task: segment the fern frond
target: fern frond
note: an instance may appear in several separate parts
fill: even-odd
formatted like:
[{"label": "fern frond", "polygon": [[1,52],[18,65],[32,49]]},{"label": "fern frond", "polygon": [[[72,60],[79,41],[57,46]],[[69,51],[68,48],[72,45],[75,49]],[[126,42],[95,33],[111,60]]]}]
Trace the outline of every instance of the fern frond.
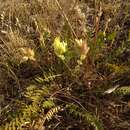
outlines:
[{"label": "fern frond", "polygon": [[39,83],[41,83],[41,84],[45,82],[49,82],[52,81],[58,77],[59,77],[63,74],[59,74],[47,73],[49,74],[44,74],[44,76],[42,77],[36,77],[35,80],[36,81]]},{"label": "fern frond", "polygon": [[64,109],[60,106],[57,106],[53,108],[48,111],[45,117],[45,121],[46,120],[50,121],[54,115],[55,114]]},{"label": "fern frond", "polygon": [[55,104],[53,100],[51,99],[47,99],[49,100],[45,100],[43,103],[43,108],[45,109],[49,109],[55,106]]},{"label": "fern frond", "polygon": [[117,74],[121,74],[126,72],[129,71],[129,67],[127,66],[121,65],[111,64],[107,64],[107,67],[113,72]]},{"label": "fern frond", "polygon": [[42,100],[43,100],[44,96],[49,94],[49,88],[47,87],[38,88],[38,87],[34,85],[30,85],[27,89],[27,90],[24,94],[25,97],[32,100],[34,102],[38,102]]},{"label": "fern frond", "polygon": [[114,94],[124,96],[125,95],[129,95],[130,93],[130,86],[124,86],[117,88],[114,92]]},{"label": "fern frond", "polygon": [[17,109],[19,110],[15,112],[15,116],[10,119],[10,122],[6,123],[4,127],[1,129],[14,130],[22,130],[23,123],[24,125],[26,122],[30,122],[31,125],[32,120],[33,120],[40,114],[38,113],[44,110],[42,109],[50,108],[54,106],[54,104],[53,100],[49,99],[50,98],[46,99],[45,97],[49,94],[49,88],[47,87],[38,88],[38,86],[32,85],[31,85],[28,87],[27,88],[23,94],[27,99],[31,100],[31,104],[23,104],[25,105],[21,107],[23,108]]},{"label": "fern frond", "polygon": [[101,123],[97,117],[96,119],[96,116],[92,115],[88,112],[85,112],[82,116],[84,119],[86,121],[92,125],[93,127],[94,125],[95,130],[103,130],[103,127]]},{"label": "fern frond", "polygon": [[88,112],[86,112],[82,111],[80,107],[76,105],[72,104],[74,105],[66,105],[66,109],[68,109],[70,115],[74,116],[76,118],[81,118],[85,121],[91,125],[96,129],[94,130],[104,130],[102,124],[99,120],[98,118],[97,118],[93,115]]}]

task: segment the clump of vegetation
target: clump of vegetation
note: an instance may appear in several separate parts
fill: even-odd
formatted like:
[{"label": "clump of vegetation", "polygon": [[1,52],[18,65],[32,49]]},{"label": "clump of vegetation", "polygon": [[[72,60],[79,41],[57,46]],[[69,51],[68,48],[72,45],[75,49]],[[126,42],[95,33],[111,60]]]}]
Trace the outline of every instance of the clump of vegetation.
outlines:
[{"label": "clump of vegetation", "polygon": [[[0,80],[0,130],[50,130],[54,129],[59,130],[120,130],[118,129],[124,130],[129,129],[129,119],[125,119],[125,114],[129,108],[126,102],[129,102],[130,89],[129,88],[130,82],[129,78],[130,58],[129,49],[130,51],[130,22],[129,18],[130,10],[130,1],[122,2],[121,0],[111,1],[106,0],[88,1],[84,0],[80,1],[76,0],[34,0],[32,1],[22,0],[1,1],[0,10]],[[123,99],[127,97],[127,101]]]}]

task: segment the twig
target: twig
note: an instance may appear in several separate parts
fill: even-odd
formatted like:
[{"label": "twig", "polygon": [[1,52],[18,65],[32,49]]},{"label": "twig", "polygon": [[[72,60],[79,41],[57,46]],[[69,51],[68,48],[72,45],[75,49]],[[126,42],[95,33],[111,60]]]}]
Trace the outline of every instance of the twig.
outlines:
[{"label": "twig", "polygon": [[59,0],[55,0],[56,2],[56,3],[61,11],[63,15],[69,26],[72,32],[75,37],[76,39],[77,37],[77,36],[72,26],[71,27],[71,23],[70,23],[68,18],[63,9],[58,1]]}]

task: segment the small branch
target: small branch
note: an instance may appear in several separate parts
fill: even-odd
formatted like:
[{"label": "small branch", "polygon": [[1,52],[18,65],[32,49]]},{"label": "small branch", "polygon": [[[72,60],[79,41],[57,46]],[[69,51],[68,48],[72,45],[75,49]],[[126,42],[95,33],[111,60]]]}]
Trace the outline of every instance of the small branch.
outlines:
[{"label": "small branch", "polygon": [[59,0],[55,0],[56,2],[56,3],[61,11],[63,15],[69,26],[72,32],[75,37],[76,39],[77,37],[77,36],[72,26],[71,27],[71,23],[70,23],[68,18],[63,9],[58,1]]}]

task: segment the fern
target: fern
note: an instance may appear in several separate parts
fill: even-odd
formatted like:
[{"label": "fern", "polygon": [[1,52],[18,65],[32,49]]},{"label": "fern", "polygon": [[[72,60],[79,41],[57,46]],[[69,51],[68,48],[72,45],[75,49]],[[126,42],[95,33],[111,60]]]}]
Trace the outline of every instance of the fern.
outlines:
[{"label": "fern", "polygon": [[[44,97],[44,96],[49,94],[49,88],[48,87],[44,87],[44,85],[42,88],[38,88],[38,87],[34,85],[30,85],[27,89],[27,90],[24,94],[24,96],[34,102],[40,102],[38,101],[43,100]],[[41,98],[42,96],[43,98]]]},{"label": "fern", "polygon": [[126,72],[129,71],[129,67],[127,66],[122,65],[110,64],[108,63],[107,65],[108,69],[109,69],[113,72],[117,74],[121,74]]},{"label": "fern", "polygon": [[95,129],[96,130],[104,130],[102,124],[99,120],[100,119],[96,118],[93,114],[92,116],[89,112],[86,112],[82,111],[80,107],[76,105],[72,104],[74,105],[66,105],[66,109],[68,109],[70,115],[72,115],[76,118],[81,118],[85,121],[87,121],[87,123],[91,124]]},{"label": "fern", "polygon": [[[31,125],[33,120],[36,120],[34,119],[40,115],[38,114],[45,111],[43,110],[48,108],[50,109],[56,105],[54,104],[53,100],[48,97],[49,98],[46,98],[49,93],[49,88],[47,87],[38,88],[38,86],[32,85],[30,85],[23,94],[30,102],[31,100],[31,104],[30,105],[28,104],[24,104],[24,106],[16,112],[15,116],[10,120],[11,121],[7,123],[3,126],[0,128],[7,130],[25,130],[22,128],[27,122]],[[53,114],[57,112],[58,108],[56,109],[57,108],[53,109],[49,113],[44,117],[48,119],[52,118],[51,117],[52,112]]]},{"label": "fern", "polygon": [[51,70],[48,70],[50,71],[46,73],[45,71],[44,74],[44,75],[40,77],[41,76],[36,77],[35,80],[37,82],[41,84],[45,83],[46,81],[48,83],[52,81],[58,77],[62,76],[62,74],[53,74],[55,73]]},{"label": "fern", "polygon": [[130,93],[130,86],[123,86],[121,87],[116,89],[113,93],[117,95],[122,95],[120,96],[129,95]]},{"label": "fern", "polygon": [[45,109],[49,109],[55,106],[55,104],[53,100],[51,99],[49,99],[43,102],[43,108]]},{"label": "fern", "polygon": [[50,121],[54,115],[55,114],[62,110],[63,110],[61,106],[57,106],[53,108],[48,111],[45,117],[46,120]]}]

